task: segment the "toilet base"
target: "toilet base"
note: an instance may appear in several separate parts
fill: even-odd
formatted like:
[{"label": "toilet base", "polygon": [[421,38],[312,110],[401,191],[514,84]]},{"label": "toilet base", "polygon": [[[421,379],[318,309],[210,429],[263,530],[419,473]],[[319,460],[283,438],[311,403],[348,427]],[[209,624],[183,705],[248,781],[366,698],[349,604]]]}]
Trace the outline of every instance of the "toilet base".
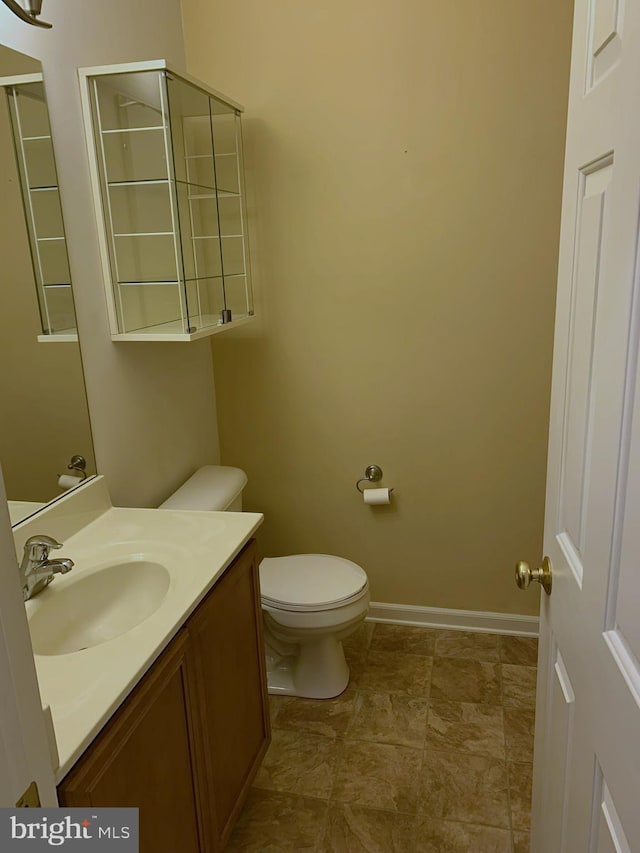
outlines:
[{"label": "toilet base", "polygon": [[349,685],[349,669],[345,659],[342,643],[332,635],[324,635],[297,647],[294,655],[279,655],[267,644],[267,689],[270,694],[295,696],[316,699],[329,699],[340,695]]}]

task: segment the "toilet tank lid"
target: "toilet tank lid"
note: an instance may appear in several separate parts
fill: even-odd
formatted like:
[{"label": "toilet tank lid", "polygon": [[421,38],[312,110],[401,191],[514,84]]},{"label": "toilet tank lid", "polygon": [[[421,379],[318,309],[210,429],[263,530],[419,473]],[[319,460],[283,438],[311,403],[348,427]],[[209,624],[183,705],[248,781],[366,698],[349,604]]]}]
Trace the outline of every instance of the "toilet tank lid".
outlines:
[{"label": "toilet tank lid", "polygon": [[175,492],[162,504],[160,508],[179,510],[199,510],[210,511],[215,510],[222,511],[226,509],[243,490],[247,482],[247,477],[244,471],[238,468],[227,466],[208,465],[200,468]]}]

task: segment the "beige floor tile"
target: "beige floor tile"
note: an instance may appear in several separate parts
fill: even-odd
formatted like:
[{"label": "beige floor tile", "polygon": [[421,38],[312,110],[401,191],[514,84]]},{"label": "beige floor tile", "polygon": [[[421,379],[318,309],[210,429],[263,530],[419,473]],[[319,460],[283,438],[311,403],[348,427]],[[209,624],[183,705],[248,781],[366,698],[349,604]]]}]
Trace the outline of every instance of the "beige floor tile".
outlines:
[{"label": "beige floor tile", "polygon": [[350,672],[350,677],[348,689],[356,689],[360,683],[364,672],[366,668],[367,654],[367,650],[362,648],[354,647],[344,647],[345,658]]},{"label": "beige floor tile", "polygon": [[429,707],[426,742],[426,748],[483,754],[505,759],[503,709],[499,706],[465,703],[456,703],[431,700]]},{"label": "beige floor tile", "polygon": [[428,695],[429,686],[432,663],[433,658],[397,652],[387,652],[370,650],[367,656],[365,669],[357,683],[358,689],[379,692],[393,692],[424,697]]},{"label": "beige floor tile", "polygon": [[440,630],[435,645],[435,655],[466,659],[471,659],[496,662],[500,660],[499,643],[499,637],[495,634],[449,630]]},{"label": "beige floor tile", "polygon": [[490,757],[451,752],[439,752],[426,750],[423,763],[419,812],[436,818],[508,828],[510,824],[508,805],[506,765],[504,761]]},{"label": "beige floor tile", "polygon": [[428,703],[426,699],[412,697],[399,694],[362,692],[357,695],[354,715],[348,733],[350,739],[402,745],[421,749],[424,747],[427,718]]},{"label": "beige floor tile", "polygon": [[370,647],[372,651],[399,652],[432,657],[434,652],[436,637],[438,633],[436,629],[378,623],[375,628]]},{"label": "beige floor tile", "polygon": [[297,697],[282,697],[278,709],[277,718],[273,724],[275,728],[292,731],[304,732],[334,738],[344,736],[354,711],[356,695],[355,689],[350,686],[344,693],[334,699],[321,700],[305,699]]},{"label": "beige floor tile", "polygon": [[511,834],[508,830],[494,827],[437,820],[427,817],[419,817],[413,831],[413,836],[405,850],[405,853],[461,853],[511,853]]},{"label": "beige floor tile", "polygon": [[343,746],[332,795],[333,801],[410,814],[415,813],[418,795],[416,780],[419,776],[422,759],[422,750],[392,745],[346,740]]},{"label": "beige floor tile", "polygon": [[500,638],[500,649],[502,662],[511,664],[531,666],[537,666],[538,644],[537,638],[533,637],[523,637],[503,635]]},{"label": "beige floor tile", "polygon": [[536,701],[536,690],[537,668],[510,664],[502,664],[503,700],[505,707],[521,707],[534,709]]},{"label": "beige floor tile", "polygon": [[285,792],[326,799],[331,795],[338,755],[338,743],[335,739],[274,729],[272,733],[272,741],[254,782],[256,788]]},{"label": "beige floor tile", "polygon": [[411,843],[411,832],[414,820],[412,816],[370,809],[348,804],[330,803],[325,837],[319,847],[320,853],[406,853],[413,848],[406,845]]},{"label": "beige floor tile", "polygon": [[504,716],[505,738],[507,758],[512,761],[533,762],[534,738],[535,711],[522,708],[510,708],[504,707]]},{"label": "beige floor tile", "polygon": [[376,624],[372,622],[363,622],[356,631],[343,641],[343,648],[348,649],[365,651],[369,648]]},{"label": "beige floor tile", "polygon": [[350,686],[340,698],[322,701],[270,695],[273,742],[226,850],[268,853],[289,851],[425,853],[529,853],[529,834],[537,640],[532,638],[365,623],[343,645],[351,673]]},{"label": "beige floor tile", "polygon": [[532,782],[532,774],[533,768],[532,764],[519,762],[508,762],[508,774],[512,821],[512,825],[514,829],[526,831],[530,830],[531,814]]},{"label": "beige floor tile", "polygon": [[225,848],[226,853],[241,851],[245,853],[280,853],[286,851],[315,851],[326,821],[327,803],[319,800],[288,794],[252,789],[229,842]]},{"label": "beige floor tile", "polygon": [[278,695],[269,694],[268,701],[271,724],[273,727],[279,710],[286,697]]},{"label": "beige floor tile", "polygon": [[513,849],[514,853],[530,853],[530,837],[529,833],[514,831],[513,834]]},{"label": "beige floor tile", "polygon": [[502,699],[500,665],[492,662],[435,657],[433,665],[430,698],[436,700],[501,705]]}]

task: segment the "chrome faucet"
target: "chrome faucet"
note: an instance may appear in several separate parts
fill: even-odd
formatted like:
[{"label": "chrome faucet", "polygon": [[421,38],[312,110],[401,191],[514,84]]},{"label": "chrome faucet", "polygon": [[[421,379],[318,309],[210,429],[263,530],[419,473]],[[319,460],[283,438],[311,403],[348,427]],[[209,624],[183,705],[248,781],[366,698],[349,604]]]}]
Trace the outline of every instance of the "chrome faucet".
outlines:
[{"label": "chrome faucet", "polygon": [[29,538],[24,545],[24,553],[20,568],[20,573],[22,582],[23,598],[26,601],[42,591],[54,578],[55,574],[65,574],[73,568],[74,564],[72,560],[64,558],[49,560],[49,550],[63,548],[62,544],[51,537],[46,535],[37,535]]}]

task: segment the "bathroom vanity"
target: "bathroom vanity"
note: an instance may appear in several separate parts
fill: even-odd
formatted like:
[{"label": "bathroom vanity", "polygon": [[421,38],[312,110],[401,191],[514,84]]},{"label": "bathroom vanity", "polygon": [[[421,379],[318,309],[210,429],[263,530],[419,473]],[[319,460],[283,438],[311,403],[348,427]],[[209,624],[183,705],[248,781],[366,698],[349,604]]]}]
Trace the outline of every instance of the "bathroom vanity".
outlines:
[{"label": "bathroom vanity", "polygon": [[76,567],[26,604],[43,702],[51,707],[59,767],[56,775],[60,804],[72,807],[131,806],[140,808],[141,850],[219,851],[226,843],[270,739],[257,566],[252,535],[262,522],[261,514],[106,508],[108,497],[102,477],[15,529],[17,549],[35,528],[64,542],[60,553],[74,560]]},{"label": "bathroom vanity", "polygon": [[140,808],[142,850],[214,851],[223,847],[268,744],[269,722],[265,704],[260,609],[254,545],[251,541],[226,571],[133,692],[58,787],[60,803],[67,806],[136,806]]}]

